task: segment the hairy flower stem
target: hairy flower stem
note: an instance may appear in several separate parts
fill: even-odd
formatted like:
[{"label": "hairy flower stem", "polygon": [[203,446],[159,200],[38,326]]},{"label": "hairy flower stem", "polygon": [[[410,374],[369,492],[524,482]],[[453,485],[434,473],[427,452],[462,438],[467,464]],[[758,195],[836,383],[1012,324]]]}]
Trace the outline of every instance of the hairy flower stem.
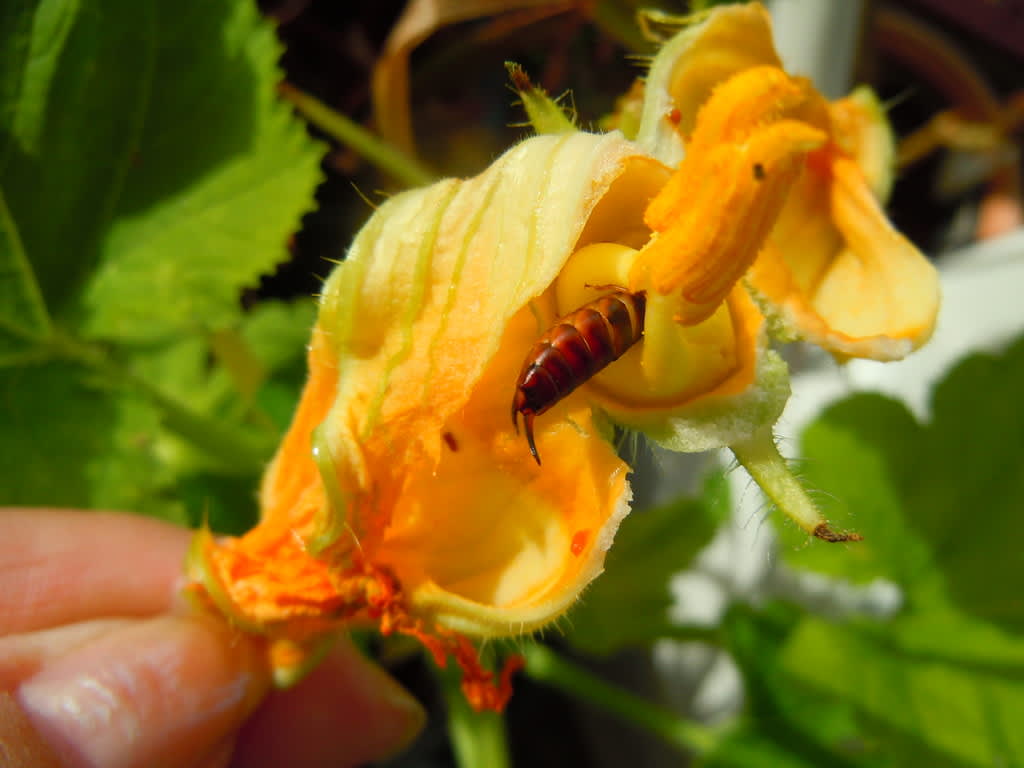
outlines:
[{"label": "hairy flower stem", "polygon": [[858,541],[863,537],[855,533],[838,533],[832,530],[807,492],[787,466],[786,462],[779,452],[770,428],[762,428],[748,440],[730,447],[737,459],[757,483],[768,498],[807,533],[829,542]]},{"label": "hairy flower stem", "polygon": [[472,709],[460,687],[460,672],[453,664],[446,668],[437,670],[448,713],[447,722],[448,730],[457,765],[461,768],[474,768],[481,765],[490,768],[509,768],[510,762],[504,717],[496,712],[477,712]]},{"label": "hairy flower stem", "polygon": [[569,695],[587,702],[652,733],[683,752],[701,755],[712,751],[719,738],[718,732],[706,726],[686,720],[631,693],[608,683],[581,667],[563,658],[546,646],[530,643],[520,650],[525,659],[525,673],[534,680],[558,689]]}]

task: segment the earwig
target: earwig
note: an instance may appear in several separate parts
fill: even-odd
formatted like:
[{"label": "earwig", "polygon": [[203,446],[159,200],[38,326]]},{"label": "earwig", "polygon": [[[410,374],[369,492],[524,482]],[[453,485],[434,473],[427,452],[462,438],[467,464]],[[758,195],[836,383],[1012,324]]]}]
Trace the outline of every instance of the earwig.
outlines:
[{"label": "earwig", "polygon": [[518,415],[522,413],[524,428],[531,453],[539,466],[540,460],[534,441],[533,422],[535,417],[545,412],[622,355],[640,339],[643,331],[646,301],[644,292],[631,293],[622,289],[616,289],[559,319],[536,343],[525,360],[517,381],[511,409],[512,419],[517,435],[519,431]]}]

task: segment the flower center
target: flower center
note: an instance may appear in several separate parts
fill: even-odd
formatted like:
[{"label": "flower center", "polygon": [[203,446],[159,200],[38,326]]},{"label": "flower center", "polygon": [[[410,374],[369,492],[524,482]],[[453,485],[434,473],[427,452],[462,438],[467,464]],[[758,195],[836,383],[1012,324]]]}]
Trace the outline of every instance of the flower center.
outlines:
[{"label": "flower center", "polygon": [[[705,321],[687,326],[680,325],[676,318],[679,304],[675,297],[648,292],[643,339],[617,361],[591,379],[588,386],[632,407],[653,407],[680,403],[712,389],[737,368],[736,342],[732,318],[728,305],[724,301]],[[577,250],[566,264],[555,284],[555,296],[559,315],[566,314],[616,287],[628,286],[630,273],[640,251],[615,243],[594,243]]]}]

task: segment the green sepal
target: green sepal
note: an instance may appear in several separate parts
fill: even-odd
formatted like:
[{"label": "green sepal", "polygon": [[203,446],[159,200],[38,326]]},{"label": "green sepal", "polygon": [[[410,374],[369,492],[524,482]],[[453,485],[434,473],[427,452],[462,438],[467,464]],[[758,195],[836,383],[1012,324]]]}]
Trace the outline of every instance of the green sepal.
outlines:
[{"label": "green sepal", "polygon": [[537,134],[560,134],[576,131],[574,109],[565,109],[542,89],[534,85],[521,66],[513,62],[506,62],[505,65],[514,88],[519,95],[530,122]]}]

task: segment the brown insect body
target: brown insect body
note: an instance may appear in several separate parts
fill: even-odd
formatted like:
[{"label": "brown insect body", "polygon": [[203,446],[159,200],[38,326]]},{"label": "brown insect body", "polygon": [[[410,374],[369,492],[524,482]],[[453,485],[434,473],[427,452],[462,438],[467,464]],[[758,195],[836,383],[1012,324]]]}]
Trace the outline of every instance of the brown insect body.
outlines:
[{"label": "brown insect body", "polygon": [[511,410],[513,423],[518,434],[518,415],[522,414],[526,436],[532,456],[540,464],[533,433],[533,421],[536,416],[545,412],[622,355],[640,339],[643,331],[646,301],[644,292],[632,293],[619,288],[560,318],[538,341],[527,356],[518,378]]}]

